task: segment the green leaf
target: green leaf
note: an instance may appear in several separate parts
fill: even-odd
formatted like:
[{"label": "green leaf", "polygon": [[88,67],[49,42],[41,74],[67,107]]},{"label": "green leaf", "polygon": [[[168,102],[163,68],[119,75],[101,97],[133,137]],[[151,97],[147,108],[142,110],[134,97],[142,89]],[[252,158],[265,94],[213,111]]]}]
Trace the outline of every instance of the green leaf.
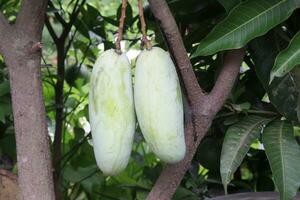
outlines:
[{"label": "green leaf", "polygon": [[177,22],[180,22],[190,24],[198,24],[196,23],[207,21],[207,19],[216,17],[224,14],[224,11],[221,5],[216,2],[216,0],[204,0],[198,1],[200,0],[172,0],[167,2]]},{"label": "green leaf", "polygon": [[258,116],[251,115],[246,117],[236,124],[231,126],[227,131],[224,139],[221,156],[221,160],[220,171],[223,185],[227,194],[227,186],[231,180],[234,173],[241,163],[244,157],[250,148],[250,146],[258,137],[262,129],[264,124],[268,122],[270,119]]},{"label": "green leaf", "polygon": [[198,200],[199,198],[196,193],[193,192],[183,187],[179,187],[179,189],[178,187],[174,195],[173,200],[180,200],[185,199],[194,200]]},{"label": "green leaf", "polygon": [[281,121],[277,120],[266,127],[263,136],[263,141],[267,157],[269,161],[273,175],[275,183],[280,193],[281,200],[291,200],[295,196],[298,189],[300,185],[300,173],[299,169],[300,163],[300,151],[293,134],[293,125],[285,121]]},{"label": "green leaf", "polygon": [[92,32],[101,37],[103,38],[107,37],[105,35],[104,26],[104,22],[103,18],[99,12],[98,9],[87,3],[85,7],[81,7],[82,19],[80,20],[77,19],[76,23],[75,24],[76,27],[84,36],[89,37],[89,32]]},{"label": "green leaf", "polygon": [[3,96],[9,93],[10,91],[10,86],[9,81],[2,81],[4,82],[0,83],[0,96]]},{"label": "green leaf", "polygon": [[296,68],[295,68],[289,73],[286,76],[274,79],[270,86],[269,84],[270,72],[274,64],[275,59],[279,52],[287,46],[286,41],[280,40],[275,30],[263,36],[255,39],[250,43],[250,48],[251,56],[253,60],[255,69],[257,76],[263,85],[267,92],[269,98],[271,102],[276,108],[278,112],[285,116],[288,120],[298,121],[297,114],[297,107],[298,101],[299,91],[297,87],[296,79],[297,73],[294,72]]},{"label": "green leaf", "polygon": [[281,77],[285,75],[297,65],[300,64],[300,32],[298,32],[291,41],[288,47],[279,53],[277,57],[276,58],[275,63],[272,69],[270,76],[270,81],[271,83],[275,76],[276,77]]},{"label": "green leaf", "polygon": [[6,155],[7,155],[12,159],[15,161],[16,161],[16,147],[15,136],[12,134],[5,134],[5,137],[1,138],[0,143],[0,151]]},{"label": "green leaf", "polygon": [[8,116],[12,115],[12,107],[10,98],[6,97],[1,97],[0,102],[0,122],[6,123],[5,122],[5,117]]},{"label": "green leaf", "polygon": [[209,33],[207,37],[202,40],[193,56],[206,55],[211,55],[219,51],[223,50],[240,48],[244,46],[251,40],[254,38],[264,34],[277,25],[286,19],[292,14],[293,10],[300,6],[300,1],[294,0],[249,0],[240,4],[231,11],[227,18],[222,21]]},{"label": "green leaf", "polygon": [[227,13],[231,11],[231,9],[237,5],[242,1],[240,0],[218,0],[218,1],[225,9]]},{"label": "green leaf", "polygon": [[64,168],[63,175],[64,179],[69,180],[67,181],[73,182],[75,183],[80,182],[87,178],[89,178],[89,176],[94,175],[92,174],[100,171],[96,165],[92,165],[88,167],[79,167],[76,169],[70,165],[68,165]]}]

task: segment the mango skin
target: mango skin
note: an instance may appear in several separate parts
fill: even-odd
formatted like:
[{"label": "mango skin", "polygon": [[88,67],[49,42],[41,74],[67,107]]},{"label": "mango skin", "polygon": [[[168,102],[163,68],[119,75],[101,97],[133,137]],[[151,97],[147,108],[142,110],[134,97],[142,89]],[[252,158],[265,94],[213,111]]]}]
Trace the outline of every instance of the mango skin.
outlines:
[{"label": "mango skin", "polygon": [[126,168],[130,157],[136,124],[132,86],[131,66],[125,54],[120,55],[115,52],[116,51],[112,49],[106,51],[97,59],[92,71],[91,78],[89,96],[89,116],[93,140],[93,144],[94,152],[97,164],[104,174],[109,175],[116,175]]},{"label": "mango skin", "polygon": [[184,134],[184,118],[182,96],[179,82],[175,67],[168,53],[162,49],[154,46],[151,50],[143,50],[137,59],[135,71],[134,98],[137,118],[144,137],[151,150],[163,161],[167,163],[176,163],[183,159],[185,155],[186,149]]}]

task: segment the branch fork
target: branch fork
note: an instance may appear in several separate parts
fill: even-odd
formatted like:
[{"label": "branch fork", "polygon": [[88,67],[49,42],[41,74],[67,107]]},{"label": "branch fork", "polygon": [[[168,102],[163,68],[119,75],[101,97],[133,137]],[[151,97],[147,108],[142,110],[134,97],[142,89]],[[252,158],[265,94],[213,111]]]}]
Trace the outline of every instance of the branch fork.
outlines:
[{"label": "branch fork", "polygon": [[224,65],[212,91],[208,94],[204,93],[200,86],[193,70],[193,67],[187,53],[175,20],[165,0],[149,0],[151,10],[154,16],[159,23],[163,33],[167,41],[167,44],[178,68],[178,71],[183,81],[187,96],[188,107],[190,108],[191,113],[186,116],[185,129],[185,136],[187,148],[187,152],[185,158],[179,163],[167,166],[162,172],[148,196],[146,200],[170,200],[180,183],[185,173],[189,167],[198,146],[208,130],[216,114],[221,108],[230,93],[232,88],[239,73],[239,71],[245,52],[244,48],[232,50],[229,51],[226,56],[224,61]]}]

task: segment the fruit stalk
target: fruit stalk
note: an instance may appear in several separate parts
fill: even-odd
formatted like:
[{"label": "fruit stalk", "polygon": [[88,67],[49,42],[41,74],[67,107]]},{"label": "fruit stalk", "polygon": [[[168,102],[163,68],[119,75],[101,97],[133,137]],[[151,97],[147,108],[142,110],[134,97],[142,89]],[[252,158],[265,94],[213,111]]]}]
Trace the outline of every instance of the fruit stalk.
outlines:
[{"label": "fruit stalk", "polygon": [[142,0],[138,0],[139,15],[141,24],[142,40],[142,46],[145,45],[147,50],[150,50],[152,47],[150,40],[148,40],[146,30],[146,25],[144,16],[143,11],[143,9]]},{"label": "fruit stalk", "polygon": [[126,10],[127,4],[127,0],[122,0],[121,17],[120,15],[119,23],[118,34],[115,46],[116,46],[116,52],[119,54],[123,53],[121,51],[121,43],[120,45],[122,38],[123,34],[124,24],[126,16]]}]

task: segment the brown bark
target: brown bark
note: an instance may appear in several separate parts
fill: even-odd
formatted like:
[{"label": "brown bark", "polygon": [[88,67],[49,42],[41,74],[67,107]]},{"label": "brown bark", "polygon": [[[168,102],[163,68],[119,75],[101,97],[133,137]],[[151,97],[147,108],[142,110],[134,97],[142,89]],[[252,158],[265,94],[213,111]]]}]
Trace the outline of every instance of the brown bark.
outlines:
[{"label": "brown bark", "polygon": [[5,49],[9,46],[9,36],[12,31],[12,27],[9,24],[4,15],[0,12],[0,38],[1,36],[0,43],[0,53],[3,54],[5,53]]},{"label": "brown bark", "polygon": [[65,59],[64,40],[63,43],[57,43],[57,62],[58,60],[57,69],[57,80],[55,88],[55,102],[56,108],[55,123],[55,133],[53,145],[54,146],[53,155],[53,162],[55,171],[54,172],[54,181],[56,200],[57,200],[61,199],[61,195],[59,187],[60,171],[59,172],[60,166],[60,162],[62,153],[61,150],[61,145],[63,129],[64,119],[63,120],[64,112],[64,95],[63,91],[65,74]]},{"label": "brown bark", "polygon": [[15,38],[15,49],[5,57],[5,61],[9,69],[13,109],[17,148],[18,169],[19,177],[19,182],[23,199],[39,199],[43,196],[46,199],[54,199],[54,196],[52,192],[53,187],[52,182],[52,171],[47,130],[46,116],[45,112],[44,101],[42,94],[40,64],[40,53],[31,54],[28,42],[23,43],[19,40]]},{"label": "brown bark", "polygon": [[[46,0],[23,0],[17,20],[14,26],[7,25],[2,17],[0,24],[0,29],[1,37],[5,36],[5,41],[1,38],[0,46],[1,52],[4,56],[5,63],[8,67],[9,71],[13,108],[14,124],[17,148],[18,172],[18,180],[20,188],[20,192],[19,199],[24,200],[30,199],[31,200],[54,200],[54,194],[51,161],[49,146],[46,116],[42,92],[41,71],[41,49],[34,48],[41,40],[42,29],[47,2]],[[2,28],[7,26],[7,30]]]},{"label": "brown bark", "polygon": [[116,51],[120,54],[122,53],[121,48],[121,42],[123,35],[124,24],[125,22],[126,14],[127,0],[122,0],[121,15],[119,21],[119,25],[117,39],[115,43],[116,49]]},{"label": "brown bark", "polygon": [[190,111],[186,113],[185,132],[185,137],[187,148],[187,152],[183,161],[173,165],[167,165],[165,169],[162,172],[148,196],[146,200],[170,200],[180,183],[185,173],[189,167],[198,146],[201,140],[208,130],[215,115],[222,106],[230,92],[238,75],[240,66],[243,60],[245,50],[243,49],[232,50],[228,52],[224,61],[224,65],[211,94],[205,95],[198,83],[191,64],[175,21],[169,9],[165,0],[149,0],[150,6],[154,16],[161,26],[162,31],[165,36],[171,53],[175,61],[186,90]]},{"label": "brown bark", "polygon": [[188,99],[191,104],[193,104],[201,100],[204,95],[199,85],[196,77],[193,71],[192,65],[190,61],[184,46],[182,38],[175,21],[169,8],[165,0],[159,1],[161,0],[149,0],[151,10],[154,16],[160,25],[163,32],[167,39],[168,45],[177,65],[186,90]]}]

